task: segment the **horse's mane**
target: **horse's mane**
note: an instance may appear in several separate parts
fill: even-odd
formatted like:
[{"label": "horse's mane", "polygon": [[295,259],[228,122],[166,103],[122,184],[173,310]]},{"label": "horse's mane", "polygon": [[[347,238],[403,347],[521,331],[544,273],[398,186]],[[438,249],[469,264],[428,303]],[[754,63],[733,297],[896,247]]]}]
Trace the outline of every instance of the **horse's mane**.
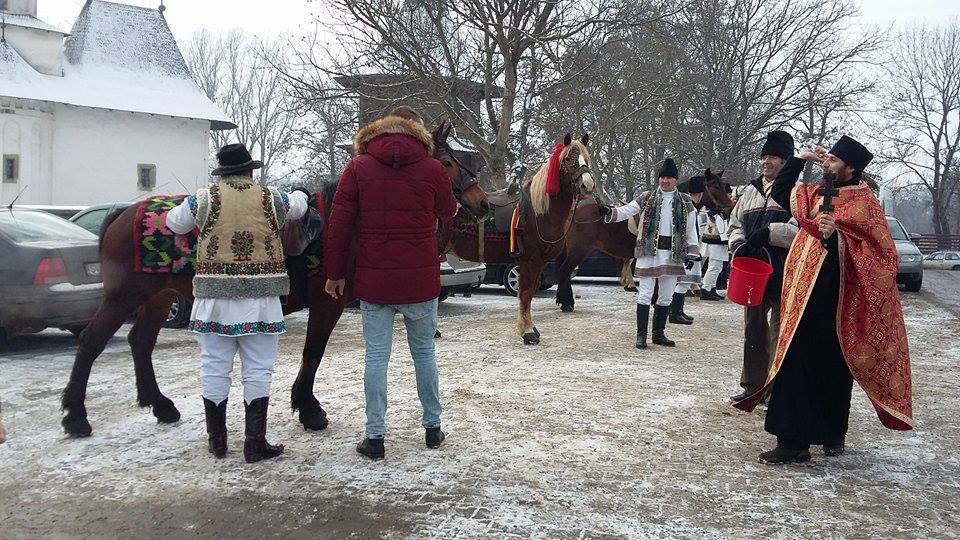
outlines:
[{"label": "horse's mane", "polygon": [[[524,187],[528,190],[534,211],[538,215],[546,215],[550,209],[550,197],[546,193],[546,180],[549,161],[542,165],[536,173],[526,182]],[[590,155],[586,146],[578,140],[574,139],[570,144],[565,147],[560,156],[561,167],[568,157],[570,153],[575,149],[590,162]]]}]

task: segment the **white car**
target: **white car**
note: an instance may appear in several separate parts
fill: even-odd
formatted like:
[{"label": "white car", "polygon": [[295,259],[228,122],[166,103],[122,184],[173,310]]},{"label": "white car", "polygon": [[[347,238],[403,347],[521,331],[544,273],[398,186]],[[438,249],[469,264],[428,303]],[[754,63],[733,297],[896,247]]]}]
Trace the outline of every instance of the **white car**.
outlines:
[{"label": "white car", "polygon": [[447,254],[445,260],[440,263],[440,278],[442,291],[440,297],[441,302],[456,292],[468,293],[482,283],[486,272],[486,266],[482,263],[463,260],[453,254]]},{"label": "white car", "polygon": [[929,254],[924,258],[923,265],[925,269],[951,270],[960,271],[960,252],[956,251],[940,251]]}]

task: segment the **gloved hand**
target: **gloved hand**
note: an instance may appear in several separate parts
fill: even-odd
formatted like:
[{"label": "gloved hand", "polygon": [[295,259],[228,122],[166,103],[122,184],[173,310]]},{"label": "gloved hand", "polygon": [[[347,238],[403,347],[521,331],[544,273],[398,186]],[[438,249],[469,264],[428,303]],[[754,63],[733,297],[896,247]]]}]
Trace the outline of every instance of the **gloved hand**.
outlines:
[{"label": "gloved hand", "polygon": [[702,261],[702,257],[697,255],[689,254],[685,256],[685,261],[684,265],[687,270],[691,270],[696,262]]},{"label": "gloved hand", "polygon": [[600,217],[604,219],[608,216],[613,213],[613,208],[603,204],[598,205],[598,209]]},{"label": "gloved hand", "polygon": [[766,247],[769,243],[769,236],[770,232],[769,227],[763,227],[747,235],[745,241],[745,245],[750,248],[759,249]]}]

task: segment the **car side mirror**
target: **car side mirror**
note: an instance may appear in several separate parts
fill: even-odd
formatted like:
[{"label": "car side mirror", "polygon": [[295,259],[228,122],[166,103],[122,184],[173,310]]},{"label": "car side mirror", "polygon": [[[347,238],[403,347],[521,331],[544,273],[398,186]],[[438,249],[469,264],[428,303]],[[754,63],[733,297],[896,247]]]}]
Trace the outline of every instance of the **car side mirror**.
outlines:
[{"label": "car side mirror", "polygon": [[918,244],[921,239],[921,235],[917,233],[911,233],[910,232],[909,237],[914,244]]}]

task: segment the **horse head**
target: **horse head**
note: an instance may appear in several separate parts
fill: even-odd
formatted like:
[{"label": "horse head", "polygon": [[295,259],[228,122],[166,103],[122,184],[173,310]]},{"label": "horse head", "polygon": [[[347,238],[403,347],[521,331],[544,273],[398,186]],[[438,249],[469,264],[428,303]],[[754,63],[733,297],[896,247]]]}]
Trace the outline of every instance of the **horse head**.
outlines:
[{"label": "horse head", "polygon": [[724,220],[728,220],[733,209],[734,204],[727,190],[728,185],[722,180],[723,172],[713,173],[709,167],[703,173],[705,184],[704,202],[705,200],[707,207],[715,210],[721,214]]},{"label": "horse head", "polygon": [[452,183],[454,194],[462,206],[468,210],[476,219],[483,219],[488,215],[490,208],[487,195],[480,185],[475,172],[464,166],[456,156],[447,139],[452,129],[452,125],[448,122],[441,122],[439,126],[432,132],[434,147],[433,155],[444,167]]}]

